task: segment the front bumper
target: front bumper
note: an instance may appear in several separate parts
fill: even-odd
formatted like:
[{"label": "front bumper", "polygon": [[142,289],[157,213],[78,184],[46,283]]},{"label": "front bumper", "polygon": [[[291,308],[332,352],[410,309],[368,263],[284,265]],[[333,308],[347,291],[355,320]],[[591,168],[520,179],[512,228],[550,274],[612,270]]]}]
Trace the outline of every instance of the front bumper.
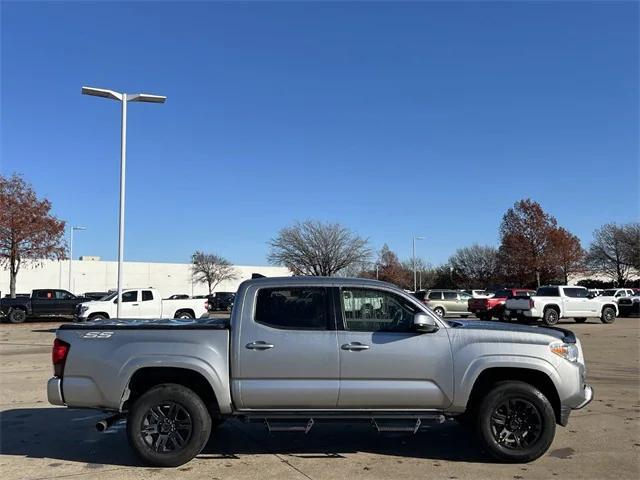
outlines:
[{"label": "front bumper", "polygon": [[580,394],[573,396],[570,404],[565,403],[561,404],[559,424],[563,426],[567,426],[572,409],[573,410],[581,409],[587,405],[593,400],[594,392],[593,388],[589,384],[585,384]]},{"label": "front bumper", "polygon": [[47,395],[49,403],[56,405],[63,406],[65,405],[64,400],[62,393],[62,379],[58,377],[53,377],[48,380],[47,387]]}]

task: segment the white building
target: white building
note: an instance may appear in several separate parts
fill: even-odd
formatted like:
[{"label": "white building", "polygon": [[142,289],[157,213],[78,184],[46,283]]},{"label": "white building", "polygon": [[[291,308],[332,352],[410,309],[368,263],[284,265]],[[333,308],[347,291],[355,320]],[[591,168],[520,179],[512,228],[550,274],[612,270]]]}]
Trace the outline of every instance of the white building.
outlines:
[{"label": "white building", "polygon": [[[58,288],[68,290],[76,294],[82,294],[86,292],[104,292],[117,287],[117,261],[102,261],[97,257],[81,257],[81,260],[73,260],[71,285],[69,285],[69,260],[59,261],[43,261],[40,265],[22,266],[17,276],[16,293],[30,293],[32,289],[45,288]],[[192,282],[191,264],[134,262],[123,262],[123,288],[148,287],[156,287],[165,298],[173,294],[199,295],[208,293],[207,285]],[[291,276],[289,270],[283,267],[255,266],[235,266],[237,279],[220,283],[213,291],[235,292],[242,281],[250,278],[254,272],[267,276]],[[0,270],[0,291],[3,296],[9,293],[9,270]]]}]

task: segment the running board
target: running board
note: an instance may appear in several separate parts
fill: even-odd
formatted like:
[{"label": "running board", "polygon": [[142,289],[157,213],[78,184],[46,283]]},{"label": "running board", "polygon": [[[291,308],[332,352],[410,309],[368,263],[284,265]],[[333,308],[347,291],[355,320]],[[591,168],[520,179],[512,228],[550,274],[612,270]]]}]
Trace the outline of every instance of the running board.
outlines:
[{"label": "running board", "polygon": [[314,418],[309,418],[306,422],[297,421],[294,419],[285,419],[265,418],[264,421],[265,425],[270,433],[275,432],[302,432],[306,434],[310,431],[314,424]]},{"label": "running board", "polygon": [[372,423],[379,433],[386,432],[410,432],[414,434],[417,432],[421,425],[421,419],[411,420],[380,419],[372,418]]}]

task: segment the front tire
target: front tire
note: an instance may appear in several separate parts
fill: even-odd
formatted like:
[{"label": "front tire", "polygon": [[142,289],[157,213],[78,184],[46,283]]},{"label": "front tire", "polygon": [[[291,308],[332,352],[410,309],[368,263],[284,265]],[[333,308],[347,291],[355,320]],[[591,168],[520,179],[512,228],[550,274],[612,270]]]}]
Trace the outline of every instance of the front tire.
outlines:
[{"label": "front tire", "polygon": [[556,424],[554,411],[548,399],[536,388],[524,382],[514,381],[498,383],[482,401],[477,412],[476,421],[477,430],[482,444],[490,454],[502,461],[512,463],[520,463],[533,461],[541,456],[547,451],[554,439]]},{"label": "front tire", "polygon": [[138,456],[148,465],[160,467],[176,467],[187,463],[202,451],[210,436],[212,425],[211,417],[201,398],[187,387],[176,384],[162,384],[152,388],[136,400],[132,407],[127,420],[127,433],[130,444]]},{"label": "front tire", "polygon": [[616,314],[614,309],[611,307],[606,307],[602,309],[601,322],[606,324],[610,324],[614,322],[616,318]]},{"label": "front tire", "polygon": [[23,323],[27,320],[27,315],[25,311],[21,309],[14,309],[9,312],[8,318],[11,323],[18,324]]}]

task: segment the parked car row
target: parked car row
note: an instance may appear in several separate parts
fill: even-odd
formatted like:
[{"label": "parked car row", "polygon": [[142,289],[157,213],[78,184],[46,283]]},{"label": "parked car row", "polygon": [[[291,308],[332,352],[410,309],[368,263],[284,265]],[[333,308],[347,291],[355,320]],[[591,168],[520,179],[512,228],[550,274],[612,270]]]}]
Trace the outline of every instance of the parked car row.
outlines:
[{"label": "parked car row", "polygon": [[640,296],[630,296],[631,289],[615,289],[603,291],[602,295],[596,296],[582,286],[542,286],[536,291],[527,289],[509,288],[498,290],[492,296],[484,298],[475,298],[467,291],[436,289],[417,292],[413,295],[430,308],[440,317],[452,316],[465,318],[472,314],[483,321],[495,318],[502,321],[521,320],[541,320],[547,325],[554,325],[562,318],[574,318],[576,322],[582,323],[588,318],[598,318],[604,323],[612,323],[619,314],[619,302],[624,301],[625,310],[640,309]]},{"label": "parked car row", "polygon": [[[73,317],[79,321],[115,318],[117,310],[117,291],[103,292],[88,292],[81,296],[77,296],[65,290],[59,289],[36,289],[30,294],[0,299],[0,318],[5,317],[12,323],[24,323],[28,318]],[[161,299],[160,293],[152,288],[123,290],[120,312],[120,318],[183,318],[198,318],[213,310],[231,311],[236,294],[231,292],[218,292],[211,295],[204,295],[191,298],[185,294],[172,295],[166,299]]]}]

